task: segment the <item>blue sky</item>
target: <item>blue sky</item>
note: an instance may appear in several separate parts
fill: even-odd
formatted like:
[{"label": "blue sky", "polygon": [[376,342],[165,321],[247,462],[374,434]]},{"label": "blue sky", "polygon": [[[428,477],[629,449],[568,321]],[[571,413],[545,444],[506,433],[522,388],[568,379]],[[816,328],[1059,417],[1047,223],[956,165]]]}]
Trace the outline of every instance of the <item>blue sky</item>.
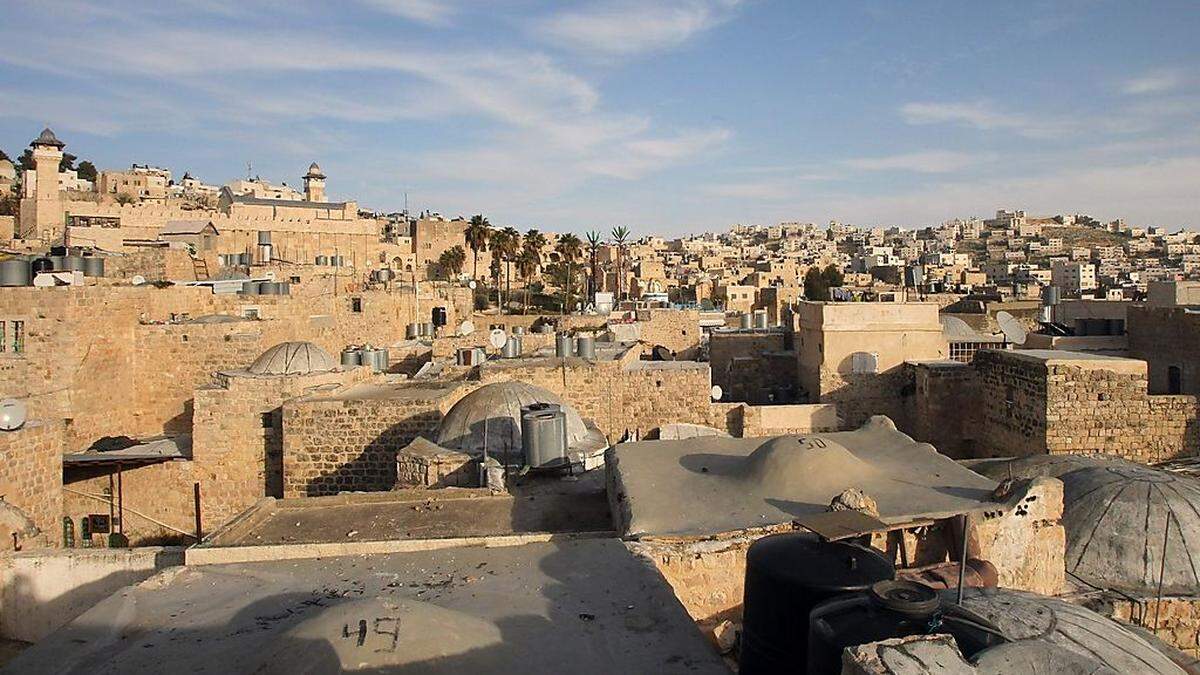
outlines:
[{"label": "blue sky", "polygon": [[496,223],[563,231],[627,224],[638,233],[674,234],[785,220],[916,226],[1017,206],[1039,213],[1075,212],[1171,227],[1200,226],[1200,7],[1196,2],[800,2],[793,0],[601,0],[541,3],[530,0],[430,0],[82,2],[7,0],[0,32],[0,148],[14,155],[48,123],[70,150],[106,169],[150,162],[218,184],[245,174],[247,161],[265,178],[296,184],[311,160],[321,163],[331,196],[379,209],[428,208],[450,215],[484,212]]}]

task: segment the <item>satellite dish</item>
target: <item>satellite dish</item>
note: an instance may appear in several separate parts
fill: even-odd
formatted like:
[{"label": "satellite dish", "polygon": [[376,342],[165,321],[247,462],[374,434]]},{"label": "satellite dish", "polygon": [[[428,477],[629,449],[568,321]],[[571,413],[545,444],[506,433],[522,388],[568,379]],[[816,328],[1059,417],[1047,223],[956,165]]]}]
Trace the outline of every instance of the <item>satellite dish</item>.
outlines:
[{"label": "satellite dish", "polygon": [[19,429],[25,424],[27,416],[27,409],[24,403],[15,399],[4,399],[0,404],[0,430],[5,431],[14,431]]},{"label": "satellite dish", "polygon": [[718,385],[713,385],[710,391],[710,395],[712,400],[717,401],[722,400],[723,392],[722,388]]},{"label": "satellite dish", "polygon": [[1015,317],[1006,311],[1001,311],[996,314],[996,319],[1005,337],[1006,341],[1016,345],[1023,345],[1027,337],[1027,332]]},{"label": "satellite dish", "polygon": [[459,327],[459,334],[463,336],[469,335],[473,333],[475,329],[474,323],[470,320],[464,320]]},{"label": "satellite dish", "polygon": [[468,283],[468,287],[473,290],[477,288],[477,284],[475,280],[472,280]]},{"label": "satellite dish", "polygon": [[945,336],[953,340],[976,341],[979,335],[964,321],[957,317],[945,315],[941,315],[939,318]]},{"label": "satellite dish", "polygon": [[495,328],[497,329],[492,329],[489,335],[489,342],[491,346],[497,349],[503,348],[507,341],[507,337],[505,332],[503,329]]},{"label": "satellite dish", "polygon": [[136,275],[131,278],[131,283],[136,286],[144,285],[146,283],[146,279],[140,275]]}]

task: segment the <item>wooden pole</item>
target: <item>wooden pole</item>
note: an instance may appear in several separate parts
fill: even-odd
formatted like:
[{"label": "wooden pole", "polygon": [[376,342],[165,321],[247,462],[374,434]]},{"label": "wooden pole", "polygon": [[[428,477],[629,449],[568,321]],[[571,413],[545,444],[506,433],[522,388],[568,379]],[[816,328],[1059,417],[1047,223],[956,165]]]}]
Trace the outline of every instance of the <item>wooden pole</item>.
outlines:
[{"label": "wooden pole", "polygon": [[195,537],[198,544],[202,540],[202,528],[201,505],[201,497],[200,482],[194,482],[194,506],[195,528]]}]

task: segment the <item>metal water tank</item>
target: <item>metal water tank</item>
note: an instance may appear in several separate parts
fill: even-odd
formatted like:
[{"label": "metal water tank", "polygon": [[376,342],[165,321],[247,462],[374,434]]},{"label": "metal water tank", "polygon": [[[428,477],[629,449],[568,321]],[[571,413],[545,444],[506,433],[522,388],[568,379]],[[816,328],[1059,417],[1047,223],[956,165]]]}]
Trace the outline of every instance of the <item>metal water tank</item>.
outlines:
[{"label": "metal water tank", "polygon": [[763,673],[804,672],[808,651],[809,614],[816,605],[838,594],[866,590],[876,582],[894,579],[894,565],[881,554],[868,548],[844,542],[825,542],[808,533],[784,533],[764,537],[753,543],[747,552],[744,594],[744,614],[739,670],[744,675],[759,675]]},{"label": "metal water tank", "polygon": [[335,267],[341,267],[345,266],[344,256],[339,255],[335,255],[330,258],[330,264]]},{"label": "metal water tank", "polygon": [[271,244],[267,244],[261,244],[256,247],[256,264],[264,265],[271,263],[273,251]]},{"label": "metal water tank", "polygon": [[576,344],[576,355],[582,358],[591,360],[595,360],[595,336],[588,334],[582,334],[577,337]]},{"label": "metal water tank", "polygon": [[456,351],[456,364],[460,366],[471,367],[479,365],[486,359],[486,355],[483,349],[476,347],[471,348],[461,348]]},{"label": "metal water tank", "polygon": [[53,261],[48,257],[40,257],[34,259],[31,264],[33,274],[35,275],[44,272],[48,272],[53,270]]},{"label": "metal water tank", "polygon": [[752,328],[752,316],[747,313],[743,313],[740,317],[740,329],[747,330]]},{"label": "metal water tank", "polygon": [[28,286],[32,284],[33,276],[33,267],[30,260],[23,258],[14,258],[0,261],[0,286],[7,287]]},{"label": "metal water tank", "polygon": [[388,349],[380,347],[375,349],[375,358],[376,372],[387,372],[390,366],[390,355]]},{"label": "metal water tank", "polygon": [[515,335],[510,335],[502,348],[502,358],[517,358],[521,355],[522,349],[522,342],[520,337]]},{"label": "metal water tank", "polygon": [[406,327],[406,339],[412,340],[419,337],[419,324],[415,323],[409,323]]},{"label": "metal water tank", "polygon": [[67,256],[63,255],[51,255],[49,258],[51,262],[51,271],[65,271],[69,269],[67,266]]},{"label": "metal water tank", "polygon": [[555,340],[556,352],[556,357],[564,358],[572,355],[574,339],[568,333],[558,333]]},{"label": "metal water tank", "polygon": [[257,242],[259,246],[266,245],[272,245],[272,233],[269,231],[259,231],[257,234]]},{"label": "metal water tank", "polygon": [[71,271],[84,271],[84,259],[82,256],[74,255],[70,255],[66,257],[66,270]]},{"label": "metal water tank", "polygon": [[768,316],[765,310],[761,311],[756,311],[754,314],[754,326],[758,329],[765,329],[769,327],[768,320]]},{"label": "metal water tank", "polygon": [[259,286],[259,294],[264,295],[281,295],[281,284],[278,282],[262,282]]},{"label": "metal water tank", "polygon": [[513,327],[512,332],[516,335],[525,335],[527,331],[525,326],[518,325]]},{"label": "metal water tank", "polygon": [[260,290],[261,282],[251,281],[244,281],[240,293],[247,295],[256,295],[260,294]]},{"label": "metal water tank", "polygon": [[248,251],[243,253],[239,254],[239,259],[238,263],[241,265],[247,266],[252,264],[251,255]]},{"label": "metal water tank", "polygon": [[431,322],[426,322],[422,324],[422,335],[430,337],[434,337],[436,334],[435,325]]},{"label": "metal water tank", "polygon": [[345,369],[353,368],[362,365],[362,350],[355,346],[347,346],[342,350],[340,360],[342,368]]},{"label": "metal water tank", "polygon": [[553,409],[531,410],[522,414],[521,421],[522,448],[526,465],[534,469],[562,467],[568,463],[567,454],[566,414],[559,408]]},{"label": "metal water tank", "polygon": [[367,345],[362,348],[360,354],[361,365],[368,367],[374,372],[380,372],[378,361],[377,349]]},{"label": "metal water tank", "polygon": [[290,295],[290,282],[278,282],[279,294],[284,295]]},{"label": "metal water tank", "polygon": [[320,266],[329,266],[329,256],[323,255],[319,255],[315,257],[315,265]]},{"label": "metal water tank", "polygon": [[83,272],[86,277],[103,277],[105,274],[105,258],[97,256],[83,257]]}]

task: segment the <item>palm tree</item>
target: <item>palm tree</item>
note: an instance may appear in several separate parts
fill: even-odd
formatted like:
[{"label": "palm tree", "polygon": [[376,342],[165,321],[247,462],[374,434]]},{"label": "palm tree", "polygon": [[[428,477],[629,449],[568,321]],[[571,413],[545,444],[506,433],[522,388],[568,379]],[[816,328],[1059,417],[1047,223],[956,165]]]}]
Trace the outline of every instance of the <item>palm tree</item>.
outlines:
[{"label": "palm tree", "polygon": [[567,266],[566,283],[564,289],[566,298],[563,308],[563,314],[567,313],[571,304],[571,289],[574,278],[574,263],[582,256],[582,242],[573,234],[568,233],[560,237],[555,249]]},{"label": "palm tree", "polygon": [[512,264],[516,259],[519,253],[521,245],[521,235],[514,227],[507,227],[503,229],[505,236],[502,254],[505,264],[505,296],[511,300],[511,268]]},{"label": "palm tree", "polygon": [[630,234],[630,230],[624,226],[614,227],[611,233],[612,238],[617,247],[618,269],[618,300],[623,299],[625,278],[624,270],[626,242]]},{"label": "palm tree", "polygon": [[482,251],[486,251],[491,230],[491,226],[488,220],[482,214],[473,216],[464,232],[466,242],[474,255],[472,278],[477,278],[478,255]]},{"label": "palm tree", "polygon": [[462,246],[457,245],[441,253],[439,260],[439,264],[446,273],[448,279],[452,278],[461,274],[463,266],[465,262],[465,252]]},{"label": "palm tree", "polygon": [[525,297],[523,309],[523,314],[527,313],[529,302],[530,285],[541,263],[541,258],[540,253],[537,249],[526,246],[522,251],[516,262],[518,275],[521,277],[525,285]]},{"label": "palm tree", "polygon": [[503,300],[501,294],[500,274],[503,264],[504,252],[507,250],[509,237],[507,229],[503,230],[491,230],[489,237],[489,248],[492,254],[491,271],[491,275],[496,286],[497,294],[497,302],[498,306],[503,307]]},{"label": "palm tree", "polygon": [[602,240],[602,235],[597,231],[587,231],[586,236],[590,258],[590,271],[588,287],[589,302],[594,305],[597,285],[597,258],[599,245]]}]

